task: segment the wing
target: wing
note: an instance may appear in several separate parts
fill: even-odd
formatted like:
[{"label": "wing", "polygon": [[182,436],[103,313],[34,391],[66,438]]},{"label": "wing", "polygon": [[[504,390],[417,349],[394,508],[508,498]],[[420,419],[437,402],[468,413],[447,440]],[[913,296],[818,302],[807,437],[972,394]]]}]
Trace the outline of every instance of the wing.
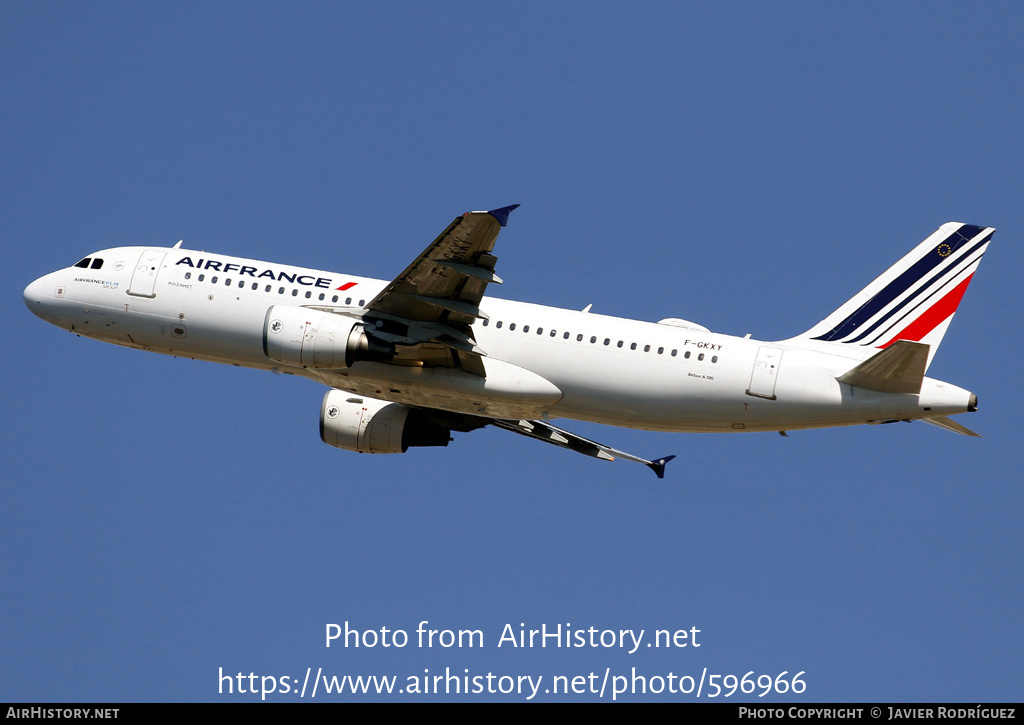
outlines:
[{"label": "wing", "polygon": [[[436,428],[445,430],[446,434],[456,431],[466,433],[490,425],[602,460],[612,461],[619,458],[643,464],[652,469],[659,478],[664,478],[666,464],[677,457],[673,455],[653,460],[649,460],[610,447],[585,438],[540,420],[516,420],[482,417],[428,408],[416,408],[421,422],[428,423]],[[410,445],[440,445],[447,446],[450,439],[445,435],[442,443],[413,443]]]},{"label": "wing", "polygon": [[644,464],[653,470],[659,478],[663,478],[666,464],[676,456],[668,456],[652,461],[624,452],[582,437],[542,421],[534,420],[510,420],[492,419],[492,425],[535,439],[575,451],[596,458],[612,461],[617,457]]},{"label": "wing", "polygon": [[516,204],[491,211],[469,212],[457,218],[397,277],[369,303],[363,318],[372,337],[397,346],[396,363],[462,368],[483,376],[483,367],[479,358],[487,354],[476,345],[472,324],[483,317],[479,305],[488,284],[502,282],[494,273],[496,258],[492,253],[500,228],[506,225],[509,213],[520,205]]}]

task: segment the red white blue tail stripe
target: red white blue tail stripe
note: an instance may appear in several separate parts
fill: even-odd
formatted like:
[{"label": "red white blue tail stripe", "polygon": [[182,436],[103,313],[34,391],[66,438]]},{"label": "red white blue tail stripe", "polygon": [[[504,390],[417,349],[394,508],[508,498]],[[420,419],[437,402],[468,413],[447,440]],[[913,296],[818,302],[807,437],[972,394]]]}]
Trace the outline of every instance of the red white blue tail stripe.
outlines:
[{"label": "red white blue tail stripe", "polygon": [[944,225],[849,301],[801,337],[871,349],[884,349],[898,340],[926,342],[936,349],[994,233],[994,228],[951,222]]}]

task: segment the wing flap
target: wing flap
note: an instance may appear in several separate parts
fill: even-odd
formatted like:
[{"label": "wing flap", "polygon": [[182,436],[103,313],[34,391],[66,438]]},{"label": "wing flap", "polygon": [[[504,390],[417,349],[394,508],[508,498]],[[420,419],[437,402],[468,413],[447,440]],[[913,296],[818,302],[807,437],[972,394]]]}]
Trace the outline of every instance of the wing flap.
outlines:
[{"label": "wing flap", "polygon": [[475,319],[487,319],[486,315],[482,314],[478,306],[472,303],[461,300],[415,294],[409,294],[408,296],[416,300]]},{"label": "wing flap", "polygon": [[457,263],[447,260],[437,260],[438,264],[466,275],[489,283],[502,284],[503,282],[492,270],[479,266],[468,265]]}]

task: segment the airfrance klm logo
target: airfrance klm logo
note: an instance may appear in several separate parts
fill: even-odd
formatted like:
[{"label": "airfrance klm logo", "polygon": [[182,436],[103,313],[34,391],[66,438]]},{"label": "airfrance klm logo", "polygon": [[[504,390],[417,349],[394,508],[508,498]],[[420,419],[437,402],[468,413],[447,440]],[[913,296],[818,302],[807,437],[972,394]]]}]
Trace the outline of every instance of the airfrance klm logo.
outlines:
[{"label": "airfrance klm logo", "polygon": [[[235,272],[240,276],[249,276],[255,278],[264,278],[280,282],[286,282],[308,286],[313,286],[325,289],[331,289],[332,279],[294,273],[290,273],[270,268],[262,269],[258,267],[228,263],[213,259],[206,260],[201,258],[194,262],[188,255],[179,260],[176,265],[186,265],[199,270],[207,270],[225,273]],[[346,291],[356,286],[358,282],[348,282],[332,289],[339,291]]]}]

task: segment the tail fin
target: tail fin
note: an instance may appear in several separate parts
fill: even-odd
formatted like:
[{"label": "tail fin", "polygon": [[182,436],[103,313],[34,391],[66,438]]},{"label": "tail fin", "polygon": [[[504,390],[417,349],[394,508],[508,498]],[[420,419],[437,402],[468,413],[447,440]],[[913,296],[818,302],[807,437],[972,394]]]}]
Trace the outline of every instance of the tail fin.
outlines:
[{"label": "tail fin", "polygon": [[995,229],[951,222],[945,224],[833,313],[793,341],[832,343],[841,345],[857,357],[868,357],[900,340],[929,344],[928,366],[993,235]]}]

